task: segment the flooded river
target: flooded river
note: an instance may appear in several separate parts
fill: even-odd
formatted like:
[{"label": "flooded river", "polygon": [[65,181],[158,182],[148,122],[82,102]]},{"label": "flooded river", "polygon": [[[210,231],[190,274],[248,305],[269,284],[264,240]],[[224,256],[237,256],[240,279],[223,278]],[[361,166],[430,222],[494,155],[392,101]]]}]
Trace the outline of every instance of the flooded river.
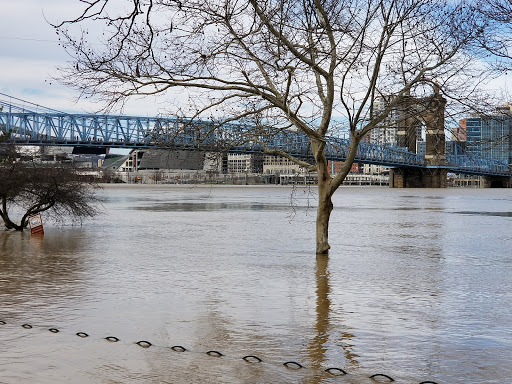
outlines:
[{"label": "flooded river", "polygon": [[304,188],[278,187],[107,185],[101,193],[105,199],[103,215],[80,226],[57,227],[45,222],[45,237],[0,230],[0,383],[79,383],[386,383],[391,377],[398,383],[506,383],[512,379],[512,190],[454,189],[432,190],[344,187],[336,194],[330,234],[331,252],[329,259],[314,254],[315,192]]}]

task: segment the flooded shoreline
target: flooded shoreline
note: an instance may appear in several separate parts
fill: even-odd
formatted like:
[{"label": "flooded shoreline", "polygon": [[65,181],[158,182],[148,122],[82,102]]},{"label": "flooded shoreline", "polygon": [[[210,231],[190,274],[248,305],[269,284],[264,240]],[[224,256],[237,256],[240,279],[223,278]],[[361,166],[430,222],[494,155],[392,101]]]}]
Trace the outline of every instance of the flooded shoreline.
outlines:
[{"label": "flooded shoreline", "polygon": [[[103,189],[105,214],[79,227],[47,227],[43,239],[6,231],[0,232],[0,321],[0,339],[6,350],[0,366],[0,383],[36,382],[41,383],[168,383],[260,383],[275,382],[290,383],[373,382],[368,376],[382,372],[398,382],[481,383],[501,382],[511,375],[512,342],[509,323],[512,313],[512,261],[509,256],[512,197],[508,190],[398,190],[383,188],[344,187],[336,194],[331,225],[331,253],[328,259],[314,256],[314,216],[315,195],[297,188],[291,208],[291,187],[253,186],[107,186]],[[334,366],[350,373],[343,377],[324,371]],[[143,339],[152,343],[148,349],[135,344]],[[300,363],[304,368],[282,366],[289,361]],[[242,360],[247,355],[257,356],[263,362]],[[173,351],[172,346],[183,346],[187,352]],[[109,336],[119,337],[119,342],[104,340]],[[90,337],[81,338],[75,333],[86,332]],[[60,333],[48,332],[54,326]]]}]

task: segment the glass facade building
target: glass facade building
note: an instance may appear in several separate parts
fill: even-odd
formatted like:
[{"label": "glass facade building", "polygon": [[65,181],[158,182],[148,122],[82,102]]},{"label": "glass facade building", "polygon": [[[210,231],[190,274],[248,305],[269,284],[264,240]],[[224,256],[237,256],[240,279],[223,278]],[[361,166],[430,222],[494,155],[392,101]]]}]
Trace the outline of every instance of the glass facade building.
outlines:
[{"label": "glass facade building", "polygon": [[487,116],[475,116],[466,118],[466,150],[469,155],[479,156],[485,158],[499,160],[508,164],[512,164],[512,143],[511,139],[512,131],[512,117],[511,106],[505,106],[498,109],[495,114]]}]

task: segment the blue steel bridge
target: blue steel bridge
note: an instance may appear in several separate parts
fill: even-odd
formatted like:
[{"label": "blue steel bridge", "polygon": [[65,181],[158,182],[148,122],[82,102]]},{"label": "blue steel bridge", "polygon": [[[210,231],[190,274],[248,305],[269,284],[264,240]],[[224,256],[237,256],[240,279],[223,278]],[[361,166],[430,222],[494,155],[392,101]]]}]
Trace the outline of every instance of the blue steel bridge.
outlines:
[{"label": "blue steel bridge", "polygon": [[[17,145],[90,147],[97,148],[165,148],[213,151],[222,149],[240,153],[254,153],[263,151],[262,145],[253,140],[247,141],[248,126],[241,124],[226,124],[220,129],[212,130],[212,123],[207,121],[197,122],[184,130],[183,120],[170,117],[153,117],[89,114],[69,114],[46,109],[41,111],[31,110],[0,100],[0,132],[10,132],[11,142]],[[451,172],[487,176],[512,176],[509,166],[499,161],[472,156],[446,154],[446,165],[438,166],[428,166],[424,157],[395,145],[381,145],[362,142],[359,147],[355,162],[380,165],[387,167],[416,168],[444,168]],[[309,142],[304,134],[289,130],[278,132],[274,137],[265,137],[265,141],[270,148],[280,149],[294,156],[304,159],[312,158]],[[345,161],[348,152],[349,139],[337,137],[328,137],[327,159],[335,161]]]}]

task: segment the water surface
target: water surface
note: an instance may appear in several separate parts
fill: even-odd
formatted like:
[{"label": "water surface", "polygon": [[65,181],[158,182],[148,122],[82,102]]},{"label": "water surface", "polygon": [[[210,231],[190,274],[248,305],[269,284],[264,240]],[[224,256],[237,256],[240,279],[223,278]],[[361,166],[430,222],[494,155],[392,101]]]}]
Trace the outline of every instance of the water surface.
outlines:
[{"label": "water surface", "polygon": [[[503,383],[512,377],[512,259],[510,255],[512,212],[512,190],[469,189],[423,190],[345,187],[336,194],[330,232],[331,253],[329,259],[314,255],[314,208],[316,201],[314,189],[285,187],[183,186],[108,186],[103,190],[105,214],[78,227],[58,227],[46,222],[44,238],[7,231],[0,231],[0,319],[7,323],[0,326],[0,383],[376,383],[367,377],[377,373],[387,374],[399,383],[418,383],[427,379],[441,383]],[[334,366],[350,373],[339,377],[324,371]],[[305,366],[299,370],[282,366],[290,360]],[[241,360],[246,355],[257,355],[263,362]],[[145,349],[134,343],[143,339],[153,344]],[[176,352],[169,347],[185,346],[186,352]],[[103,339],[109,336],[120,338],[118,343]],[[78,331],[87,332],[88,338],[76,337]],[[213,350],[223,353],[222,357],[205,353]],[[59,328],[59,333],[48,332],[49,327]]]}]

